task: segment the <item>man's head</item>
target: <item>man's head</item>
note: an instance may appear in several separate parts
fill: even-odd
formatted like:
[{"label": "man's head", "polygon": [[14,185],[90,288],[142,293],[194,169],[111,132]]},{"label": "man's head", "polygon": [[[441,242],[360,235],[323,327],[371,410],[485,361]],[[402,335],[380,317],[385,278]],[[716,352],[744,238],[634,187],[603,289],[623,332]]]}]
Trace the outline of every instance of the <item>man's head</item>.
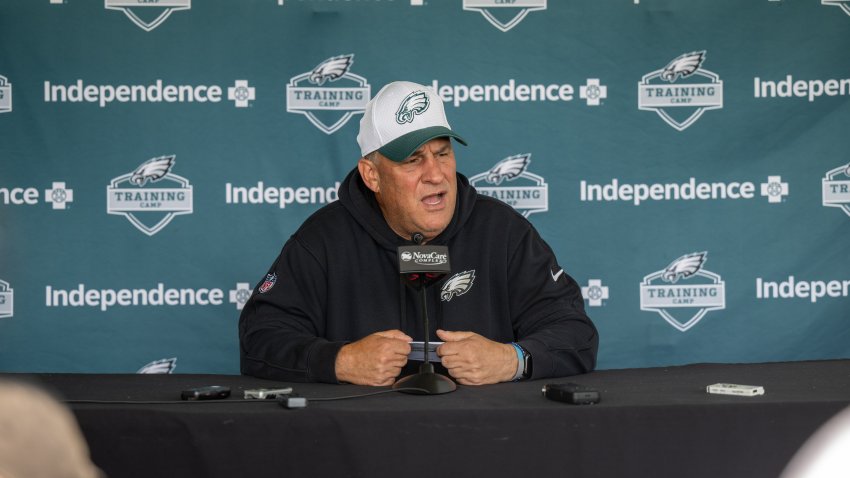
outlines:
[{"label": "man's head", "polygon": [[374,192],[387,224],[401,237],[410,238],[415,231],[421,233],[430,241],[447,227],[453,215],[457,197],[456,171],[455,159],[450,138],[454,138],[462,144],[466,144],[462,138],[451,130],[446,119],[442,101],[430,88],[410,82],[393,82],[381,89],[366,107],[357,139],[363,156],[357,166],[365,184]]}]

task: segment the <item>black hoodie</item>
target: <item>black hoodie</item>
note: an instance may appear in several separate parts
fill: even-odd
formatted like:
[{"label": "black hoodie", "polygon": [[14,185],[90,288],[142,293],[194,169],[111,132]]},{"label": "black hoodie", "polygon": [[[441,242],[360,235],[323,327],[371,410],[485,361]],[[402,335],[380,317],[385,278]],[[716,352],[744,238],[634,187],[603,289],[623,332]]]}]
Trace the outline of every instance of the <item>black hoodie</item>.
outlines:
[{"label": "black hoodie", "polygon": [[[341,346],[379,331],[399,329],[415,340],[424,340],[418,296],[401,283],[398,271],[397,246],[413,244],[394,233],[385,221],[373,193],[363,183],[356,167],[340,185],[339,200],[313,213],[286,243],[280,254],[243,309],[239,323],[241,373],[280,381],[313,381],[337,383],[334,362]],[[533,378],[573,375],[590,371],[595,367],[598,339],[596,328],[586,315],[579,286],[560,268],[552,251],[528,221],[505,203],[477,193],[464,176],[458,173],[456,210],[448,227],[428,244],[448,246],[452,273],[427,290],[431,340],[437,340],[434,330],[471,331],[501,343],[517,342],[533,356]]]}]

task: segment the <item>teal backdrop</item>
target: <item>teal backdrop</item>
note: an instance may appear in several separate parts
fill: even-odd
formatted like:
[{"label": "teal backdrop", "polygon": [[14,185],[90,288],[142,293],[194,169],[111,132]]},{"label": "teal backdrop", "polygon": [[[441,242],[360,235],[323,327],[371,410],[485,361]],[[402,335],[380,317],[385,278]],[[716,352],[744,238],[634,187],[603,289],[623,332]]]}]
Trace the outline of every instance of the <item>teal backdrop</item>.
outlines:
[{"label": "teal backdrop", "polygon": [[600,331],[599,368],[627,368],[706,362],[759,362],[850,357],[850,59],[850,0],[158,0],[1,0],[0,5],[0,372],[119,372],[238,373],[237,323],[240,309],[291,234],[307,216],[336,198],[336,187],[360,156],[355,139],[364,103],[386,83],[403,78],[432,86],[443,97],[450,123],[470,144],[457,150],[458,168],[481,192],[501,198],[525,214],[555,251],[560,263],[582,286],[587,310]]}]

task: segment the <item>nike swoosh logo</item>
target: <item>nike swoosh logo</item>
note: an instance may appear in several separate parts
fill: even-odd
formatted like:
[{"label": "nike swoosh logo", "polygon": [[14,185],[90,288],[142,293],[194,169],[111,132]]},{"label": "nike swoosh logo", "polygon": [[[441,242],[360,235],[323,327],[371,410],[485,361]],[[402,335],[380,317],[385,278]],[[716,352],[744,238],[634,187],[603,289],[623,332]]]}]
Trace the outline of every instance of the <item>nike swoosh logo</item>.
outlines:
[{"label": "nike swoosh logo", "polygon": [[552,277],[553,281],[557,282],[558,279],[564,272],[563,268],[556,273],[552,273],[550,270],[550,274]]}]

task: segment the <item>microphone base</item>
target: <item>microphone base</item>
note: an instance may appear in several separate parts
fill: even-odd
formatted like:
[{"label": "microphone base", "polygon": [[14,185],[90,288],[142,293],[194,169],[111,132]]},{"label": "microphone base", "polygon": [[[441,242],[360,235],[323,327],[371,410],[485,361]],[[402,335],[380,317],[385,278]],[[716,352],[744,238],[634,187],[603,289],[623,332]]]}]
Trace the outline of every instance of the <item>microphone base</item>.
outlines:
[{"label": "microphone base", "polygon": [[419,373],[405,377],[397,381],[392,387],[393,389],[414,388],[419,390],[401,390],[401,392],[413,394],[430,395],[442,394],[452,392],[457,389],[456,383],[446,376],[432,372],[419,372]]}]

